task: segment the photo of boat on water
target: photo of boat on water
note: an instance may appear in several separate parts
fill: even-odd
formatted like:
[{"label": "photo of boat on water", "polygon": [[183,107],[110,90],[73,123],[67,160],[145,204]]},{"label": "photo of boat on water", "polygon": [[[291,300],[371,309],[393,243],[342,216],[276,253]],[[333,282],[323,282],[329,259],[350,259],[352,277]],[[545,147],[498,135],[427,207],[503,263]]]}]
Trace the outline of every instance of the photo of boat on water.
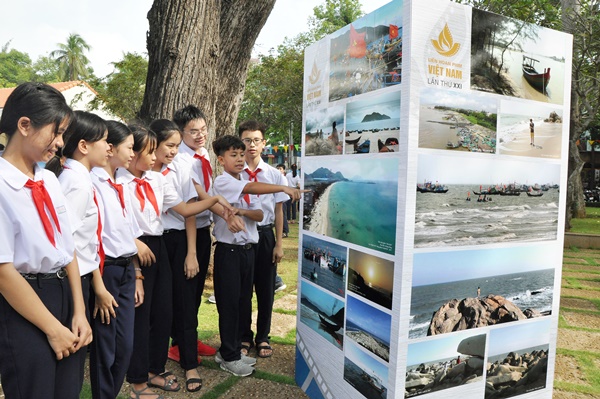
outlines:
[{"label": "photo of boat on water", "polygon": [[344,138],[345,144],[345,154],[357,154],[378,153],[397,152],[399,148],[400,120],[400,90],[387,93],[375,95],[352,102],[346,104],[346,133]]},{"label": "photo of boat on water", "polygon": [[417,180],[422,187],[445,187],[441,190],[424,191],[417,186],[414,243],[416,248],[455,246],[467,246],[499,243],[555,240],[558,232],[560,164],[554,163],[484,157],[466,157],[420,154],[418,158]]},{"label": "photo of boat on water", "polygon": [[471,392],[481,390],[482,394],[484,389],[483,379],[486,338],[486,334],[467,332],[419,342],[408,345],[407,356],[407,368],[405,386],[405,397],[408,398],[448,389],[453,389],[452,393],[448,392],[445,397],[452,398],[461,397],[462,392],[457,391],[461,386],[463,390],[467,387],[471,388]]},{"label": "photo of boat on water", "polygon": [[419,118],[419,148],[426,148],[487,153],[496,153],[497,98],[479,92],[442,90],[436,88],[426,88],[421,91]]},{"label": "photo of boat on water", "polygon": [[300,321],[323,337],[334,346],[339,349],[343,349],[344,327],[344,319],[345,309],[344,302],[328,293],[304,281],[301,281],[300,317]]},{"label": "photo of boat on water", "polygon": [[402,67],[403,17],[402,13],[403,5],[401,1],[394,1],[359,19],[330,35],[330,62],[329,85],[329,98],[330,102],[393,86],[399,85],[402,80]]},{"label": "photo of boat on water", "polygon": [[347,270],[347,248],[327,241],[304,234],[302,240],[302,244],[301,273],[302,277],[322,287],[343,298],[345,294],[345,278]]},{"label": "photo of boat on water", "polygon": [[352,249],[349,249],[348,290],[351,292],[377,304],[391,310],[392,306],[393,278],[394,272],[394,262],[375,256]]},{"label": "photo of boat on water", "polygon": [[562,140],[563,134],[569,134],[563,131],[563,115],[562,108],[532,101],[500,100],[500,112],[498,120],[498,148],[500,154],[548,158],[560,158],[561,154]]},{"label": "photo of boat on water", "polygon": [[441,252],[417,253],[414,256],[410,314],[409,338],[413,339],[467,329],[477,328],[551,315],[554,297],[555,268],[561,265],[561,248],[546,244],[542,245]]},{"label": "photo of boat on water", "polygon": [[343,153],[344,132],[344,106],[334,106],[307,113],[305,125],[305,139],[304,150],[306,156],[321,155],[334,155]]},{"label": "photo of boat on water", "polygon": [[303,187],[311,191],[303,195],[303,228],[308,231],[341,240],[389,254],[395,254],[397,204],[398,194],[398,158],[381,156],[377,158],[333,157],[324,162],[320,157],[305,158],[302,165],[304,182]]},{"label": "photo of boat on water", "polygon": [[508,398],[546,388],[551,323],[549,319],[540,322],[525,323],[501,329],[495,329],[490,332],[488,351],[485,399],[492,399]]},{"label": "photo of boat on water", "polygon": [[344,369],[344,380],[357,390],[361,394],[365,397],[371,399],[382,399],[387,398],[388,376],[388,367],[378,361],[367,353],[360,349],[357,345],[352,342],[348,342],[345,348]]},{"label": "photo of boat on water", "polygon": [[474,8],[472,13],[471,64],[471,88],[475,90],[557,104],[563,104],[564,100],[565,64],[568,45],[567,36],[560,32]]},{"label": "photo of boat on water", "polygon": [[385,361],[389,362],[390,341],[391,331],[391,315],[379,310],[372,306],[348,294],[346,308],[346,336],[367,350],[373,353]]}]

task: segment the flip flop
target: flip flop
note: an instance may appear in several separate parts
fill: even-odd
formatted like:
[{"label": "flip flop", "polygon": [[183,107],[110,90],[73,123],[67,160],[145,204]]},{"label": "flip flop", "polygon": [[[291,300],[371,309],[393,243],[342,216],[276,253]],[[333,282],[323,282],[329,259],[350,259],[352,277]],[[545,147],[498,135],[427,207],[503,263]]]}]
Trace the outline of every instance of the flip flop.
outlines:
[{"label": "flip flop", "polygon": [[[174,375],[171,372],[167,371],[149,378],[147,383],[149,387],[153,387],[156,388],[161,389],[168,392],[178,392],[181,388],[180,386],[174,387],[172,385],[178,382],[176,378],[172,379],[167,378]],[[158,377],[163,378],[165,384],[159,385],[151,381]]]},{"label": "flip flop", "polygon": [[[273,354],[273,348],[267,343],[261,343],[256,346],[256,353],[258,357],[263,358],[268,358],[272,356]],[[270,350],[270,353],[267,355],[261,355],[261,351],[263,351],[264,350]]]}]

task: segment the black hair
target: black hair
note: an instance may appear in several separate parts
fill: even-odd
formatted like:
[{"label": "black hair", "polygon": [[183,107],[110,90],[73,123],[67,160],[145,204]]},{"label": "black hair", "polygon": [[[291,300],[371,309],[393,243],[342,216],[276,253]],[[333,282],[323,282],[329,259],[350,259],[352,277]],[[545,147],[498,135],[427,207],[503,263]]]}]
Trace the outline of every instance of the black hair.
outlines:
[{"label": "black hair", "polygon": [[256,121],[257,120],[248,120],[241,123],[238,128],[238,134],[241,138],[243,132],[246,131],[260,131],[263,137],[263,139],[265,138],[266,126],[264,123]]},{"label": "black hair", "polygon": [[152,152],[156,149],[157,143],[157,138],[156,133],[142,126],[138,125],[129,126],[134,136],[134,141],[133,152],[139,153],[148,147],[148,152]]},{"label": "black hair", "polygon": [[298,176],[297,175],[297,166],[296,164],[292,164],[290,168],[291,168],[293,178],[294,177]]},{"label": "black hair", "polygon": [[73,112],[67,104],[63,95],[56,89],[44,83],[29,82],[21,84],[15,88],[6,101],[0,120],[0,131],[6,134],[9,139],[13,136],[17,129],[18,120],[22,117],[26,117],[30,119],[31,123],[34,128],[40,128],[49,124],[54,124],[54,132],[57,136],[59,127],[63,121],[72,119]]},{"label": "black hair", "polygon": [[107,142],[114,147],[118,147],[122,143],[130,136],[133,134],[131,130],[128,126],[121,122],[114,120],[106,121],[108,132]]},{"label": "black hair", "polygon": [[240,138],[232,135],[225,135],[220,137],[213,141],[212,145],[214,151],[217,156],[221,156],[227,151],[231,149],[237,150],[238,149],[245,150],[246,146]]},{"label": "black hair", "polygon": [[188,105],[183,108],[179,109],[174,113],[173,120],[177,125],[181,131],[182,131],[189,122],[194,120],[201,119],[206,121],[206,118],[204,114],[200,109],[192,105]]},{"label": "black hair", "polygon": [[277,164],[276,167],[277,169],[282,168],[285,170],[286,168],[284,164],[280,163],[281,164]]},{"label": "black hair", "polygon": [[176,131],[181,136],[181,131],[177,124],[170,120],[166,119],[156,119],[149,124],[149,129],[155,133],[157,137],[157,145],[170,138]]}]

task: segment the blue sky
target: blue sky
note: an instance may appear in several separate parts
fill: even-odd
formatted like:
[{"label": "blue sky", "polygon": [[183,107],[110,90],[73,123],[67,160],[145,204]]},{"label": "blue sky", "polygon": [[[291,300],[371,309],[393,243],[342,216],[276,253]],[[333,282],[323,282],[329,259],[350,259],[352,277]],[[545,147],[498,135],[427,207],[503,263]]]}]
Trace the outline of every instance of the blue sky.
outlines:
[{"label": "blue sky", "polygon": [[391,315],[383,312],[349,295],[347,295],[347,301],[346,314],[347,320],[358,326],[362,329],[372,334],[381,339],[390,345],[391,323]]},{"label": "blue sky", "polygon": [[456,350],[461,341],[466,338],[477,335],[481,335],[481,331],[472,331],[465,333],[458,333],[446,334],[421,342],[411,344],[408,346],[407,359],[407,366],[417,365],[421,363],[431,362],[453,357],[460,355]]}]

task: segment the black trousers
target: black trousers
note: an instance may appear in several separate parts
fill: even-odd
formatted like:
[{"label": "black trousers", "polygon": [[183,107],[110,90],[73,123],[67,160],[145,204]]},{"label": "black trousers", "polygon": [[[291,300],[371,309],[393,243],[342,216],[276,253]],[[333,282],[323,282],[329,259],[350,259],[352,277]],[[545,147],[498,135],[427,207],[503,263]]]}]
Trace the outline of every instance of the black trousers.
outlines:
[{"label": "black trousers", "polygon": [[253,269],[255,256],[254,245],[248,245],[247,249],[240,246],[235,247],[217,242],[214,257],[214,285],[217,309],[219,314],[219,329],[221,341],[220,353],[224,360],[231,361],[240,359],[241,342],[240,321],[242,309],[247,306],[251,306]]},{"label": "black trousers", "polygon": [[[86,309],[85,308],[86,317],[90,326],[92,325],[91,318],[91,314],[93,310],[94,303],[92,302],[90,307],[90,291],[91,287],[90,284],[92,277],[91,272],[81,277],[81,285],[83,297],[84,302]],[[81,382],[79,388],[80,392],[83,385],[84,373],[85,362],[87,357],[88,348],[87,346],[82,348],[75,354],[72,356],[79,356],[79,367],[78,371],[80,375],[79,379]]]},{"label": "black trousers", "polygon": [[256,294],[258,311],[255,337],[252,328],[252,312],[251,303],[242,310],[241,326],[242,330],[242,337],[241,342],[254,342],[257,344],[264,342],[269,342],[269,338],[274,297],[274,290],[277,264],[272,262],[273,252],[275,245],[275,237],[272,228],[259,231],[259,241],[255,248],[255,258],[253,280],[254,290]]},{"label": "black trousers", "polygon": [[141,267],[143,277],[144,292],[144,303],[135,309],[134,336],[133,352],[127,374],[127,382],[132,383],[142,383],[148,381],[148,373],[159,374],[164,372],[168,354],[169,339],[172,320],[172,275],[167,252],[162,236],[142,236],[138,238],[151,249],[156,258],[156,262],[147,267]]}]

